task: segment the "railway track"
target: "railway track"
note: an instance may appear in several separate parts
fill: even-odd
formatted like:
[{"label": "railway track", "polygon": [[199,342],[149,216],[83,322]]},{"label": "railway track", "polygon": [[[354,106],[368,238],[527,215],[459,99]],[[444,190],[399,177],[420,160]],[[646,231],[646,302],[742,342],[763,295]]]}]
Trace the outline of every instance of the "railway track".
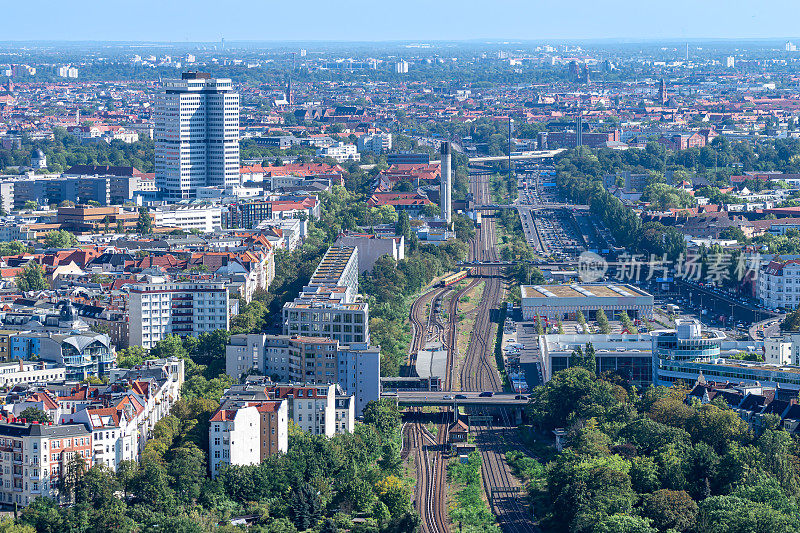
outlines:
[{"label": "railway track", "polygon": [[445,470],[444,459],[440,454],[441,442],[441,429],[435,437],[420,421],[407,424],[407,430],[410,447],[415,453],[415,460],[417,467],[417,489],[415,501],[415,506],[422,519],[422,531],[426,533],[446,533],[450,531],[446,507],[442,504],[446,499],[446,485],[439,482],[443,477]]},{"label": "railway track", "polygon": [[[504,459],[504,430],[489,426],[474,426],[477,445],[482,459],[482,480],[491,508],[503,530],[508,533],[531,533],[536,531],[525,503],[520,500],[518,491],[519,484]],[[491,335],[491,311],[497,308],[502,296],[502,284],[500,267],[479,267],[487,278],[487,282],[461,370],[460,377],[462,390],[479,391],[501,391],[503,387],[499,373],[491,362],[494,358],[494,339]],[[471,260],[494,261],[498,259],[494,217],[484,217],[481,227],[470,245]],[[471,181],[472,192],[478,204],[490,196],[487,177],[479,176]],[[508,413],[503,410],[501,414],[505,426],[510,427]]]}]

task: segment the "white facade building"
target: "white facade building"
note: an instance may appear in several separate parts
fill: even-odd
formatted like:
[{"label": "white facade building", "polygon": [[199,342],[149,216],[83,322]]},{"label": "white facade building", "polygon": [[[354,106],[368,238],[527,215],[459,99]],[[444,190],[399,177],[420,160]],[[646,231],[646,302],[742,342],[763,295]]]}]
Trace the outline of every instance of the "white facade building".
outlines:
[{"label": "white facade building", "polygon": [[141,346],[148,349],[164,337],[171,334],[196,336],[204,332],[211,332],[218,329],[228,330],[230,314],[228,292],[225,283],[209,282],[165,282],[143,284],[132,287],[130,293],[130,323],[129,344]]},{"label": "white facade building", "polygon": [[221,465],[252,465],[260,463],[260,418],[258,410],[254,405],[235,409],[221,409],[212,417],[209,435],[209,459],[212,477],[216,477],[219,472]]},{"label": "white facade building", "polygon": [[331,157],[339,163],[347,161],[360,161],[360,155],[355,145],[339,142],[334,145],[317,149],[316,155],[322,157]]},{"label": "white facade building", "polygon": [[768,309],[777,309],[781,308],[794,309],[800,304],[800,260],[795,259],[782,262],[773,261],[763,268],[758,277],[757,284],[757,297]]},{"label": "white facade building", "polygon": [[221,217],[221,207],[217,206],[197,205],[177,205],[158,208],[150,212],[153,218],[153,225],[159,227],[178,227],[185,230],[190,230],[194,229],[199,230],[205,233],[210,233],[222,228]]},{"label": "white facade building", "polygon": [[239,184],[239,94],[233,91],[231,79],[214,79],[204,73],[184,73],[182,79],[164,81],[164,91],[157,100],[155,118],[155,180],[165,199],[173,201],[195,197],[197,187],[208,186],[219,186],[230,187]]},{"label": "white facade building", "polygon": [[378,133],[380,134],[369,135],[365,135],[359,138],[358,137],[357,146],[359,152],[372,152],[377,154],[386,153],[392,149],[392,135],[388,133]]}]

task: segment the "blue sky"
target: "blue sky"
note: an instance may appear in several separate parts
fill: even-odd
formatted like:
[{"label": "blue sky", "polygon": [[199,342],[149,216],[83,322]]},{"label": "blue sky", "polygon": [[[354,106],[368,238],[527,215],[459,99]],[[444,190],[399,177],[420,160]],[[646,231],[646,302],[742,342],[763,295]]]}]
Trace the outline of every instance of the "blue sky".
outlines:
[{"label": "blue sky", "polygon": [[291,41],[319,40],[356,41],[509,39],[524,40],[555,39],[603,39],[786,38],[800,35],[800,0],[501,0],[299,0],[137,0],[133,1],[61,0],[3,2],[1,40],[74,40],[217,41],[224,35],[226,40]]}]

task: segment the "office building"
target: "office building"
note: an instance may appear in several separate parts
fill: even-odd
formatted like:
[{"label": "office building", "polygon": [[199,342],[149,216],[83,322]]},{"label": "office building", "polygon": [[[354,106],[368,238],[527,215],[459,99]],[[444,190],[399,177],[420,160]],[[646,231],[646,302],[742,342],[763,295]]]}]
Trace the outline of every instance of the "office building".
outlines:
[{"label": "office building", "polygon": [[116,352],[108,335],[90,331],[76,332],[66,334],[22,332],[11,338],[11,352],[13,359],[27,360],[33,358],[55,363],[64,367],[66,379],[80,381],[93,377],[107,377],[116,363]]},{"label": "office building", "polygon": [[428,165],[430,162],[430,154],[422,152],[418,153],[412,152],[399,152],[397,153],[391,153],[386,155],[387,162],[388,166],[405,164],[410,165]]},{"label": "office building", "polygon": [[254,201],[237,202],[225,206],[223,213],[224,227],[232,229],[234,228],[253,229],[262,221],[273,219],[272,205],[272,201],[262,200],[252,200]]},{"label": "office building", "polygon": [[211,233],[222,228],[222,208],[218,206],[202,205],[171,205],[150,209],[154,227],[174,227],[189,231],[194,230],[198,230],[204,233]]},{"label": "office building", "polygon": [[361,158],[356,146],[351,144],[346,144],[342,142],[338,142],[330,146],[318,148],[316,154],[319,157],[329,157],[337,161],[337,163],[342,163],[346,161],[360,161]]},{"label": "office building", "polygon": [[171,282],[138,284],[130,289],[130,345],[138,345],[148,349],[163,338],[171,334],[182,336],[196,336],[204,332],[211,332],[218,329],[228,330],[230,314],[227,289],[225,283],[211,282]]},{"label": "office building", "polygon": [[106,177],[61,177],[35,177],[16,180],[14,184],[13,197],[14,209],[20,209],[29,201],[33,201],[40,205],[59,204],[66,201],[83,204],[93,201],[103,205],[109,205],[111,201],[111,188],[110,179]]},{"label": "office building", "polygon": [[57,211],[57,221],[63,229],[73,233],[92,233],[126,231],[135,231],[139,215],[138,211],[132,210],[127,211],[118,206],[93,207],[86,205],[80,205],[73,207],[59,207]]},{"label": "office building", "polygon": [[172,201],[194,198],[197,187],[210,186],[232,187],[239,184],[239,95],[233,89],[231,79],[213,79],[208,73],[183,73],[182,79],[164,81],[164,91],[157,100],[155,116],[155,183],[165,200]]}]

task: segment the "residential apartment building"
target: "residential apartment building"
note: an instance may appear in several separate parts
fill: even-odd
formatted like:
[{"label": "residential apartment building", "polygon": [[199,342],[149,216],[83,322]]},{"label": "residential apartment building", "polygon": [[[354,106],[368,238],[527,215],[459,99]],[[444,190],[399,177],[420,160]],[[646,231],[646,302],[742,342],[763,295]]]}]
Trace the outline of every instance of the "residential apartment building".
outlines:
[{"label": "residential apartment building", "polygon": [[214,79],[207,73],[191,72],[183,74],[181,79],[164,81],[164,91],[157,100],[155,116],[155,175],[156,185],[166,200],[173,201],[195,197],[197,187],[210,186],[233,186],[239,184],[239,94],[234,92],[231,79]]},{"label": "residential apartment building", "polygon": [[341,246],[354,247],[358,249],[358,267],[359,273],[371,271],[374,265],[381,256],[388,255],[396,261],[404,259],[404,236],[383,236],[379,235],[349,232],[344,232],[337,238],[336,245]]},{"label": "residential apartment building", "polygon": [[337,383],[345,395],[354,396],[354,412],[360,415],[368,402],[379,399],[380,389],[380,349],[363,343],[341,344],[335,339],[320,337],[304,337],[280,335],[250,334],[232,335],[226,350],[226,373],[236,380],[254,370],[277,381],[292,381],[328,384]]},{"label": "residential apartment building", "polygon": [[216,477],[223,465],[234,465],[241,466],[258,464],[260,460],[260,416],[256,406],[246,406],[231,409],[221,408],[210,418],[209,441],[209,462],[212,477]]},{"label": "residential apartment building", "polygon": [[139,345],[148,349],[167,335],[194,336],[219,329],[228,330],[230,314],[228,292],[225,283],[213,282],[173,282],[139,284],[131,288],[129,301],[130,311],[130,345]]},{"label": "residential apartment building", "polygon": [[262,462],[272,455],[279,453],[285,453],[288,449],[288,402],[284,400],[272,400],[268,399],[254,400],[227,399],[216,413],[211,417],[209,431],[209,466],[212,477],[216,477],[223,465],[241,465],[256,464]]},{"label": "residential apartment building", "polygon": [[334,245],[329,248],[309,281],[308,286],[346,287],[352,295],[358,294],[358,248],[354,246]]},{"label": "residential apartment building", "polygon": [[283,312],[283,333],[289,335],[330,337],[344,343],[369,343],[369,322],[368,303],[357,301],[358,287],[358,248],[345,246],[332,246],[326,253],[307,285],[295,300],[284,305]]},{"label": "residential apartment building", "polygon": [[60,425],[48,425],[36,423],[30,423],[13,418],[0,421],[0,484],[0,501],[7,505],[27,505],[39,497],[48,497],[57,501],[61,500],[60,482],[62,475],[73,456],[78,454],[86,461],[87,467],[92,467],[92,434],[82,424]]},{"label": "residential apartment building", "polygon": [[760,271],[757,282],[757,296],[764,306],[770,309],[795,309],[800,303],[800,260],[794,259],[785,261],[772,261]]},{"label": "residential apartment building", "polygon": [[353,301],[342,288],[338,287],[332,290],[325,288],[310,288],[293,301],[285,304],[283,308],[283,334],[289,335],[330,337],[344,343],[369,343],[369,312],[367,303]]}]

